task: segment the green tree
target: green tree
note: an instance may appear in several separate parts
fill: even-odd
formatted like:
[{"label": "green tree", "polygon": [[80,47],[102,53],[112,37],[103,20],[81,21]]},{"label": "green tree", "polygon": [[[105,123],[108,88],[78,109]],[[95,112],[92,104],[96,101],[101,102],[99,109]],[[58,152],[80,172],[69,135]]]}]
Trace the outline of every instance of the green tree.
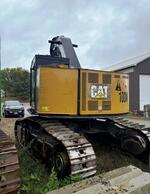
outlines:
[{"label": "green tree", "polygon": [[18,67],[19,68],[6,68],[1,70],[1,79],[2,89],[3,89],[5,93],[5,97],[15,97],[21,100],[28,100],[29,98],[29,83],[30,78],[29,71],[26,70],[22,68]]}]

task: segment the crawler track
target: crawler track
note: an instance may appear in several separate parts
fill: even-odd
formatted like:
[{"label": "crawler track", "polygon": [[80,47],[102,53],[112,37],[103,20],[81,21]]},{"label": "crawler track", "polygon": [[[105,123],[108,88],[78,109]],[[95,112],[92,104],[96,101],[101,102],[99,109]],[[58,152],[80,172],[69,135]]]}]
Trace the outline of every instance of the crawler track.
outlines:
[{"label": "crawler track", "polygon": [[[133,122],[132,122],[121,117],[113,117],[109,120],[112,121],[117,128],[118,126],[121,130],[119,131],[123,131],[123,134],[119,135],[121,137],[122,143],[122,148],[127,151],[132,153],[138,156],[138,155],[142,155],[146,153],[147,154],[149,155],[150,149],[150,129],[149,127],[145,127],[145,125]],[[133,151],[132,149],[133,147]]]},{"label": "crawler track", "polygon": [[[72,130],[63,124],[58,120],[52,119],[48,119],[40,117],[30,117],[16,122],[16,126],[15,129],[17,138],[21,144],[23,144],[29,140],[30,142],[34,137],[36,143],[37,141],[36,148],[40,142],[43,148],[42,153],[43,159],[45,156],[45,160],[51,160],[51,165],[54,165],[59,176],[61,177],[69,174],[74,175],[80,175],[83,177],[87,177],[92,175],[96,173],[96,157],[92,145],[88,142],[86,138],[78,133],[76,133]],[[49,154],[49,159],[48,157]]]},{"label": "crawler track", "polygon": [[15,194],[19,193],[20,185],[19,167],[17,153],[16,148],[14,144],[10,138],[1,130],[0,131],[0,193],[3,194],[7,194],[7,193],[11,194]]},{"label": "crawler track", "polygon": [[61,118],[57,119],[39,116],[33,116],[23,119],[17,120],[15,126],[15,131],[18,142],[23,146],[25,146],[31,142],[33,142],[33,145],[31,145],[33,153],[41,159],[47,164],[49,168],[55,167],[57,174],[59,179],[69,175],[80,175],[83,177],[88,177],[96,173],[96,157],[93,149],[91,143],[82,135],[79,133],[83,133],[86,137],[86,132],[90,137],[90,134],[95,134],[103,132],[110,134],[120,141],[122,149],[141,158],[145,160],[149,155],[150,147],[150,129],[144,126],[137,123],[134,123],[119,117],[110,117],[101,119],[83,120],[73,120]]}]

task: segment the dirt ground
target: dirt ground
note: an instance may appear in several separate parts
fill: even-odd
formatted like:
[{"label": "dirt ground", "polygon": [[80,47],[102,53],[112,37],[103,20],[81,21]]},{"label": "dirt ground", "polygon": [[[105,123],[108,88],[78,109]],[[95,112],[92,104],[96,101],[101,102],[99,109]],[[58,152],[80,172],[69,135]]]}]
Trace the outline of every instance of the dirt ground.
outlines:
[{"label": "dirt ground", "polygon": [[15,122],[17,118],[2,118],[0,122],[0,129],[4,131],[13,141],[15,141],[14,130]]}]

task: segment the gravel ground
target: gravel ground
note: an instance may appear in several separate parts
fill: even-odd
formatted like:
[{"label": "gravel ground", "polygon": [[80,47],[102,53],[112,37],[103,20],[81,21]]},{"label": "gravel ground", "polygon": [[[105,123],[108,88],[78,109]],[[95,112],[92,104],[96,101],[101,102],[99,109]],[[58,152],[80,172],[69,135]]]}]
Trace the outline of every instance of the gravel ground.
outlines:
[{"label": "gravel ground", "polygon": [[150,127],[150,119],[145,119],[147,118],[141,119],[140,117],[140,120],[137,116],[137,118],[135,117],[133,118],[129,118],[127,119],[136,123],[143,124],[147,127]]}]

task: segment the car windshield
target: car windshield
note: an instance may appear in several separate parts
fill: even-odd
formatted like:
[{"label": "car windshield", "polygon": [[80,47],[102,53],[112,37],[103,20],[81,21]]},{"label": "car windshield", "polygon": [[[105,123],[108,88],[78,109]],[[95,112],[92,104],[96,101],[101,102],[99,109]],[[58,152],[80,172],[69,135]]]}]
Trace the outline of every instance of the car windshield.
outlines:
[{"label": "car windshield", "polygon": [[19,101],[6,101],[5,104],[7,106],[20,106],[21,105]]}]

